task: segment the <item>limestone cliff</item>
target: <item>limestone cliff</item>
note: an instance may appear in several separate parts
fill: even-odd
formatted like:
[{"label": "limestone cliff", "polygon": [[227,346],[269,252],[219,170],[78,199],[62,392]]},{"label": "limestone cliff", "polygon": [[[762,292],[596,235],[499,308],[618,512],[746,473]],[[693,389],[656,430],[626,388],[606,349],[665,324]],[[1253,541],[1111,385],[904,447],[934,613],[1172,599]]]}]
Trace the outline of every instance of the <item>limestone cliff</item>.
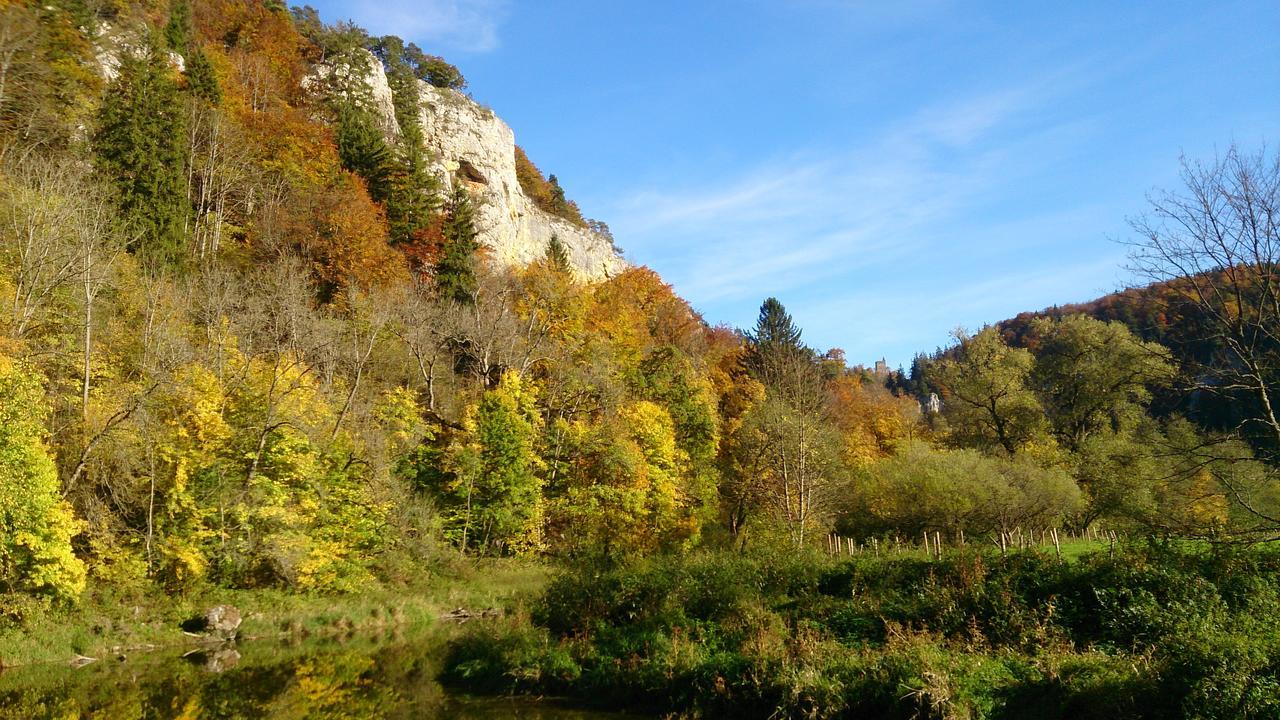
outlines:
[{"label": "limestone cliff", "polygon": [[[617,274],[629,267],[608,238],[541,210],[524,194],[516,175],[514,132],[490,110],[461,93],[419,81],[419,116],[434,171],[448,192],[455,181],[465,182],[475,201],[478,236],[494,261],[506,266],[527,264],[544,256],[552,235],[556,235],[565,246],[573,271],[582,279],[599,281]],[[368,51],[360,51],[369,68],[363,79],[367,92],[359,93],[389,140],[401,134],[395,116],[393,95],[381,63]],[[99,71],[107,82],[115,77],[121,52],[136,51],[143,46],[141,32],[123,28],[112,28],[104,24],[97,46]],[[347,83],[346,77],[326,78],[333,70],[320,65],[302,82],[319,93]],[[170,52],[175,67],[181,72],[183,57]]]},{"label": "limestone cliff", "polygon": [[540,210],[524,193],[516,177],[514,134],[510,127],[493,113],[458,92],[421,83],[420,118],[429,149],[447,183],[457,179],[464,182],[478,200],[477,224],[482,240],[497,261],[507,264],[525,264],[542,257],[553,234],[557,235],[566,247],[572,267],[583,278],[598,280],[617,274],[627,267],[607,238]]},{"label": "limestone cliff", "polygon": [[[419,116],[434,171],[441,177],[447,191],[455,181],[464,182],[476,202],[476,223],[481,243],[489,249],[490,257],[504,265],[527,264],[542,257],[553,234],[565,245],[573,271],[585,280],[601,280],[619,273],[628,266],[608,238],[541,210],[524,194],[516,175],[514,133],[509,126],[488,109],[456,90],[438,88],[419,80]],[[388,84],[380,63],[370,54],[369,86],[373,91],[375,112],[389,135],[398,134]]]}]

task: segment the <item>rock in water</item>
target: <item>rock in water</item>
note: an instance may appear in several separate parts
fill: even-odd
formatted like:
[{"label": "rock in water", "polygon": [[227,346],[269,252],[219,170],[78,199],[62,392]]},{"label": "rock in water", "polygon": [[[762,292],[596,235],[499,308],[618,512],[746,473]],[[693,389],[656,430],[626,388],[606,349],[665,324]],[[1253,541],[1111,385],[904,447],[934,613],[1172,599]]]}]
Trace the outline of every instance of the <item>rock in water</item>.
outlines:
[{"label": "rock in water", "polygon": [[220,673],[233,667],[238,663],[241,657],[238,651],[233,648],[224,646],[220,649],[212,652],[206,653],[203,665],[205,671],[211,673]]},{"label": "rock in water", "polygon": [[224,640],[233,640],[241,623],[241,613],[234,605],[218,605],[209,609],[205,614],[205,630],[208,634]]}]

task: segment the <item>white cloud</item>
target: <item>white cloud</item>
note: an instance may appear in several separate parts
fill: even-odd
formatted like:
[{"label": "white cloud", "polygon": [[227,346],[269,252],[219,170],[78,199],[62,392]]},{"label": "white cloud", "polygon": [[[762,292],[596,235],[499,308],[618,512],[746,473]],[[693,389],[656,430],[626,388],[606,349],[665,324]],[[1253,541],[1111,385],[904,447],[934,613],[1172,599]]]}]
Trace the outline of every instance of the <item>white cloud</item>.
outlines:
[{"label": "white cloud", "polygon": [[498,47],[500,40],[498,30],[507,13],[507,0],[358,0],[349,6],[353,20],[374,34],[393,34],[418,43],[429,53],[435,47],[471,52],[487,52]]},{"label": "white cloud", "polygon": [[[729,179],[706,189],[643,190],[632,195],[612,216],[617,235],[632,246],[639,242],[646,256],[661,264],[680,289],[699,301],[758,295],[763,287],[777,290],[875,262],[887,262],[929,241],[929,227],[938,225],[990,185],[996,174],[1009,172],[1008,147],[983,145],[980,140],[1026,106],[1025,94],[1004,92],[925,112],[890,129],[870,143],[819,157],[807,153],[773,159],[743,176]],[[959,163],[953,157],[957,143],[967,147]]]},{"label": "white cloud", "polygon": [[[957,322],[982,323],[1060,300],[1084,300],[1092,290],[1108,291],[1119,258],[1094,253],[1076,258],[1066,249],[1099,214],[1095,206],[1009,200],[1087,148],[1097,124],[1089,117],[1043,119],[1044,110],[1060,100],[1060,89],[1088,82],[1070,74],[918,109],[861,142],[824,152],[813,150],[767,159],[748,172],[720,179],[694,179],[681,186],[638,190],[607,215],[618,237],[640,259],[653,265],[712,320],[746,321],[755,301],[771,295],[783,298],[815,344],[841,344],[852,352],[902,353],[903,333],[942,338]],[[1013,275],[1002,272],[1015,265],[1022,269]]]}]

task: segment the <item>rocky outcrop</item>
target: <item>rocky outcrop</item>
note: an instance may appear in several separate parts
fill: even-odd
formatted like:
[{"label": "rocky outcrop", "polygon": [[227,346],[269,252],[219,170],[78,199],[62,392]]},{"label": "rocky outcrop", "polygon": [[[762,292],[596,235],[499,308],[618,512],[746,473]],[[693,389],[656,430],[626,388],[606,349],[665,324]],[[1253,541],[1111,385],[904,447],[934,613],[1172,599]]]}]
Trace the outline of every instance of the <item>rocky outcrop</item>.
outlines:
[{"label": "rocky outcrop", "polygon": [[524,194],[516,175],[514,134],[510,127],[491,111],[458,92],[420,83],[420,118],[429,151],[448,187],[454,182],[463,182],[477,200],[477,227],[482,241],[496,261],[506,265],[526,264],[543,257],[552,235],[556,235],[566,248],[572,269],[584,279],[601,280],[621,272],[628,266],[607,238],[540,209]]},{"label": "rocky outcrop", "polygon": [[[566,248],[572,270],[582,279],[597,281],[618,274],[629,266],[608,238],[541,210],[524,194],[516,175],[514,134],[511,128],[487,108],[455,90],[441,88],[419,81],[419,117],[434,172],[441,178],[445,189],[451,191],[455,182],[463,182],[476,202],[476,223],[480,241],[494,261],[506,266],[527,264],[544,256],[552,236],[556,235]],[[373,92],[372,109],[390,138],[399,134],[390,88],[380,63],[370,53],[368,84]]]},{"label": "rocky outcrop", "polygon": [[[147,50],[145,31],[141,28],[130,26],[115,26],[105,21],[98,24],[98,35],[94,51],[97,73],[107,83],[114,81],[118,75],[122,57],[127,54],[136,58],[145,57]],[[171,51],[165,51],[170,63],[174,70],[180,73],[185,71],[185,61],[182,55]]]},{"label": "rocky outcrop", "polygon": [[[623,272],[628,266],[609,238],[544,211],[524,194],[516,175],[514,132],[490,110],[461,93],[419,81],[419,116],[433,171],[439,176],[445,189],[450,192],[455,182],[463,182],[475,200],[478,237],[493,261],[505,266],[523,265],[544,257],[553,234],[564,244],[573,273],[582,279],[596,282]],[[395,115],[394,97],[380,60],[365,50],[356,61],[332,66],[317,66],[302,83],[316,93],[348,91],[360,87],[351,97],[371,111],[387,138],[394,140],[401,134]],[[125,28],[113,28],[104,24],[97,50],[99,71],[108,82],[118,73],[120,55],[143,47],[138,33]],[[183,68],[183,57],[170,52],[171,61],[179,72]],[[359,81],[347,76],[363,75]]]},{"label": "rocky outcrop", "polygon": [[302,87],[310,92],[321,94],[329,92],[344,96],[370,112],[377,120],[378,126],[387,137],[394,140],[400,133],[395,115],[394,96],[380,61],[371,52],[361,51],[348,63],[316,66],[310,75],[302,79]]},{"label": "rocky outcrop", "polygon": [[234,605],[217,605],[209,609],[204,616],[204,630],[208,635],[221,640],[234,640],[241,622],[241,613]]}]

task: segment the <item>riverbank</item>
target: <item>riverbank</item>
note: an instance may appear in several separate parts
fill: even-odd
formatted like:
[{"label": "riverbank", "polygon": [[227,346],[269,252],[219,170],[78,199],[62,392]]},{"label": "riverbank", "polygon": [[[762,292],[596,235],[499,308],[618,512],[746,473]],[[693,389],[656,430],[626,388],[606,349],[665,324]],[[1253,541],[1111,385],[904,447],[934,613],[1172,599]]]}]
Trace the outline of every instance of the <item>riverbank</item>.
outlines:
[{"label": "riverbank", "polygon": [[[426,574],[413,586],[374,586],[357,595],[311,596],[272,591],[210,591],[181,598],[99,591],[73,611],[51,613],[0,634],[0,650],[26,667],[0,674],[0,692],[30,708],[75,693],[77,707],[116,707],[113,683],[152,678],[131,691],[153,704],[172,692],[205,709],[226,699],[269,715],[280,696],[313,710],[324,706],[312,691],[347,709],[423,708],[447,718],[450,698],[462,695],[556,697],[611,710],[710,717],[1071,718],[1276,717],[1280,712],[1280,549],[1149,543],[1087,552],[1070,560],[1039,550],[952,549],[941,558],[901,555],[705,551],[556,569],[527,561],[484,561]],[[234,604],[245,613],[238,646],[200,649],[180,624],[218,603]],[[85,669],[64,667],[76,655],[96,659]],[[453,616],[457,607],[484,617],[460,623]],[[361,705],[359,695],[373,687],[379,705]],[[264,684],[258,695],[244,688]]]},{"label": "riverbank", "polygon": [[1162,718],[1195,717],[1267,718],[1280,716],[1280,553],[1274,548],[1242,549],[1148,544],[1086,554],[1069,563],[1041,552],[957,552],[940,560],[757,553],[700,552],[687,557],[656,557],[621,566],[584,567],[558,576],[528,612],[469,629],[454,644],[444,666],[445,681],[477,692],[554,694],[658,713],[750,718]]},{"label": "riverbank", "polygon": [[627,716],[590,710],[545,698],[476,696],[457,692],[436,681],[449,640],[461,629],[457,625],[440,625],[409,630],[363,631],[321,637],[247,640],[214,648],[193,649],[163,648],[120,661],[113,658],[74,669],[63,664],[33,665],[0,673],[0,720],[65,720],[69,718],[245,720],[255,718],[283,720],[322,718],[409,718],[425,720],[613,720]]},{"label": "riverbank", "polygon": [[170,596],[153,587],[116,588],[103,584],[92,585],[77,606],[33,611],[20,623],[0,626],[0,669],[40,664],[112,660],[162,649],[207,644],[209,639],[183,631],[183,623],[218,605],[233,605],[243,614],[238,636],[245,638],[304,638],[375,633],[394,629],[411,633],[444,621],[458,608],[477,613],[490,609],[506,610],[525,596],[538,593],[549,577],[545,565],[528,561],[483,560],[455,562],[446,568],[425,572],[422,577],[407,585],[372,585],[359,593],[339,595],[312,595],[279,590],[242,590],[208,588],[182,596]]}]

